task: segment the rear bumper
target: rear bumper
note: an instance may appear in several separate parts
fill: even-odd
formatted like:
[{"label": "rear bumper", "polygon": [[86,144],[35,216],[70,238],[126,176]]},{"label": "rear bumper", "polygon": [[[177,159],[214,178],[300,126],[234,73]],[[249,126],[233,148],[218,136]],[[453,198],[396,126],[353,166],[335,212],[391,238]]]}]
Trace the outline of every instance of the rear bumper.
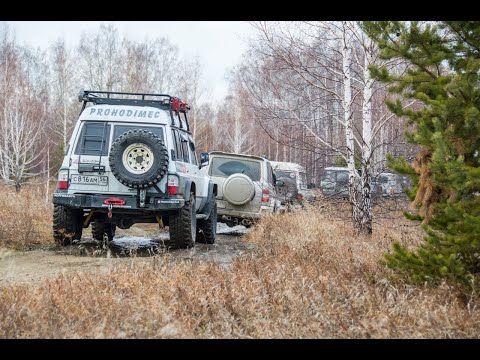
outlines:
[{"label": "rear bumper", "polygon": [[[112,208],[126,213],[132,210],[139,211],[150,212],[148,211],[156,212],[160,211],[177,210],[183,207],[185,203],[184,198],[172,198],[150,197],[147,195],[144,207],[140,207],[139,197],[135,195],[128,196],[115,196],[125,201],[125,205],[113,205]],[[107,210],[109,205],[102,203],[107,199],[112,197],[112,195],[101,195],[79,194],[55,193],[53,195],[53,203],[57,205],[61,205],[74,208],[104,209]]]},{"label": "rear bumper", "polygon": [[217,212],[218,216],[219,219],[227,217],[233,218],[244,219],[255,219],[255,220],[259,219],[266,213],[273,213],[273,208],[265,206],[261,206],[259,212],[250,212],[237,210],[217,208]]}]

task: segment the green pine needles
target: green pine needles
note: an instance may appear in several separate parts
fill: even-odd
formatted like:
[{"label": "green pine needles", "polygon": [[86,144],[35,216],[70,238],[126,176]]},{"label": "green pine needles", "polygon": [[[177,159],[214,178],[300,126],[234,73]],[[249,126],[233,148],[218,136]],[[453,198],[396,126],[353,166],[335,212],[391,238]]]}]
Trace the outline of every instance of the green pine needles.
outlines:
[{"label": "green pine needles", "polygon": [[474,275],[480,271],[480,22],[366,22],[362,24],[367,34],[375,40],[381,49],[381,58],[394,59],[405,63],[404,72],[391,73],[386,67],[371,67],[371,74],[381,81],[391,83],[389,90],[399,98],[417,101],[412,107],[403,110],[400,99],[388,103],[389,109],[398,116],[408,118],[407,139],[422,148],[411,165],[404,160],[389,159],[390,166],[400,173],[409,175],[413,180],[409,195],[415,211],[406,214],[409,219],[421,220],[426,233],[425,241],[415,250],[410,250],[396,242],[391,253],[386,255],[386,264],[399,270],[408,278],[416,282],[433,281],[448,279],[473,287]]}]

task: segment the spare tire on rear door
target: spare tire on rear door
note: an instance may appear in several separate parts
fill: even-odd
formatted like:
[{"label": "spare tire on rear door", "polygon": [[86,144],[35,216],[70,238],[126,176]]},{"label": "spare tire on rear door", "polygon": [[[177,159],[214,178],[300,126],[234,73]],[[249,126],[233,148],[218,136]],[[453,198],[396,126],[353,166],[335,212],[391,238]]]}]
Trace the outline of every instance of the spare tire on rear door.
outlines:
[{"label": "spare tire on rear door", "polygon": [[110,152],[109,159],[109,163],[112,173],[118,181],[127,186],[133,188],[148,188],[158,183],[167,172],[168,164],[168,152],[163,140],[151,132],[144,130],[130,130],[119,136],[113,143]]},{"label": "spare tire on rear door", "polygon": [[231,175],[224,181],[223,186],[223,197],[230,203],[234,205],[243,205],[247,203],[253,199],[255,195],[255,186],[252,180],[247,175],[236,173]]},{"label": "spare tire on rear door", "polygon": [[277,188],[277,192],[285,203],[286,202],[294,201],[297,199],[298,193],[297,185],[295,180],[290,178],[284,177],[277,178],[277,180],[279,180],[283,181],[284,185],[285,186],[279,187]]}]

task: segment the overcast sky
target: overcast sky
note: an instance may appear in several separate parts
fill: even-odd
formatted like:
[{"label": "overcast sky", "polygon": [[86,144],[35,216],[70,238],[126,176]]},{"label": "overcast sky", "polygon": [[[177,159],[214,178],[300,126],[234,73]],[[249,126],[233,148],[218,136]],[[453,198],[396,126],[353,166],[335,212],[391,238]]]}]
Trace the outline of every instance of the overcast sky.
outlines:
[{"label": "overcast sky", "polygon": [[[206,87],[211,90],[212,100],[218,101],[226,94],[228,87],[225,77],[227,71],[239,62],[242,54],[246,49],[247,39],[255,33],[252,26],[246,22],[235,21],[114,21],[102,23],[113,23],[117,28],[121,37],[125,35],[132,40],[152,39],[158,37],[168,37],[172,43],[178,46],[181,55],[199,55],[204,65],[204,76]],[[83,31],[96,31],[102,22],[92,21],[9,21],[8,23],[14,28],[17,40],[34,48],[39,47],[44,49],[62,36],[70,47],[77,44]]]}]

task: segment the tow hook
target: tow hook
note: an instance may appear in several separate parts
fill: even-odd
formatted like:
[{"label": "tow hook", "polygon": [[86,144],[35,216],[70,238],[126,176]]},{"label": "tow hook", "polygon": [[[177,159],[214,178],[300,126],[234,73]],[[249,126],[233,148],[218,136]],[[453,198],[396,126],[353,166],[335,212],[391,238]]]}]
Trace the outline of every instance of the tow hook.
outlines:
[{"label": "tow hook", "polygon": [[108,213],[107,215],[110,220],[112,217],[112,210],[113,206],[114,205],[110,204],[108,206]]},{"label": "tow hook", "polygon": [[146,189],[141,189],[139,194],[140,196],[140,207],[145,207],[146,191]]}]

